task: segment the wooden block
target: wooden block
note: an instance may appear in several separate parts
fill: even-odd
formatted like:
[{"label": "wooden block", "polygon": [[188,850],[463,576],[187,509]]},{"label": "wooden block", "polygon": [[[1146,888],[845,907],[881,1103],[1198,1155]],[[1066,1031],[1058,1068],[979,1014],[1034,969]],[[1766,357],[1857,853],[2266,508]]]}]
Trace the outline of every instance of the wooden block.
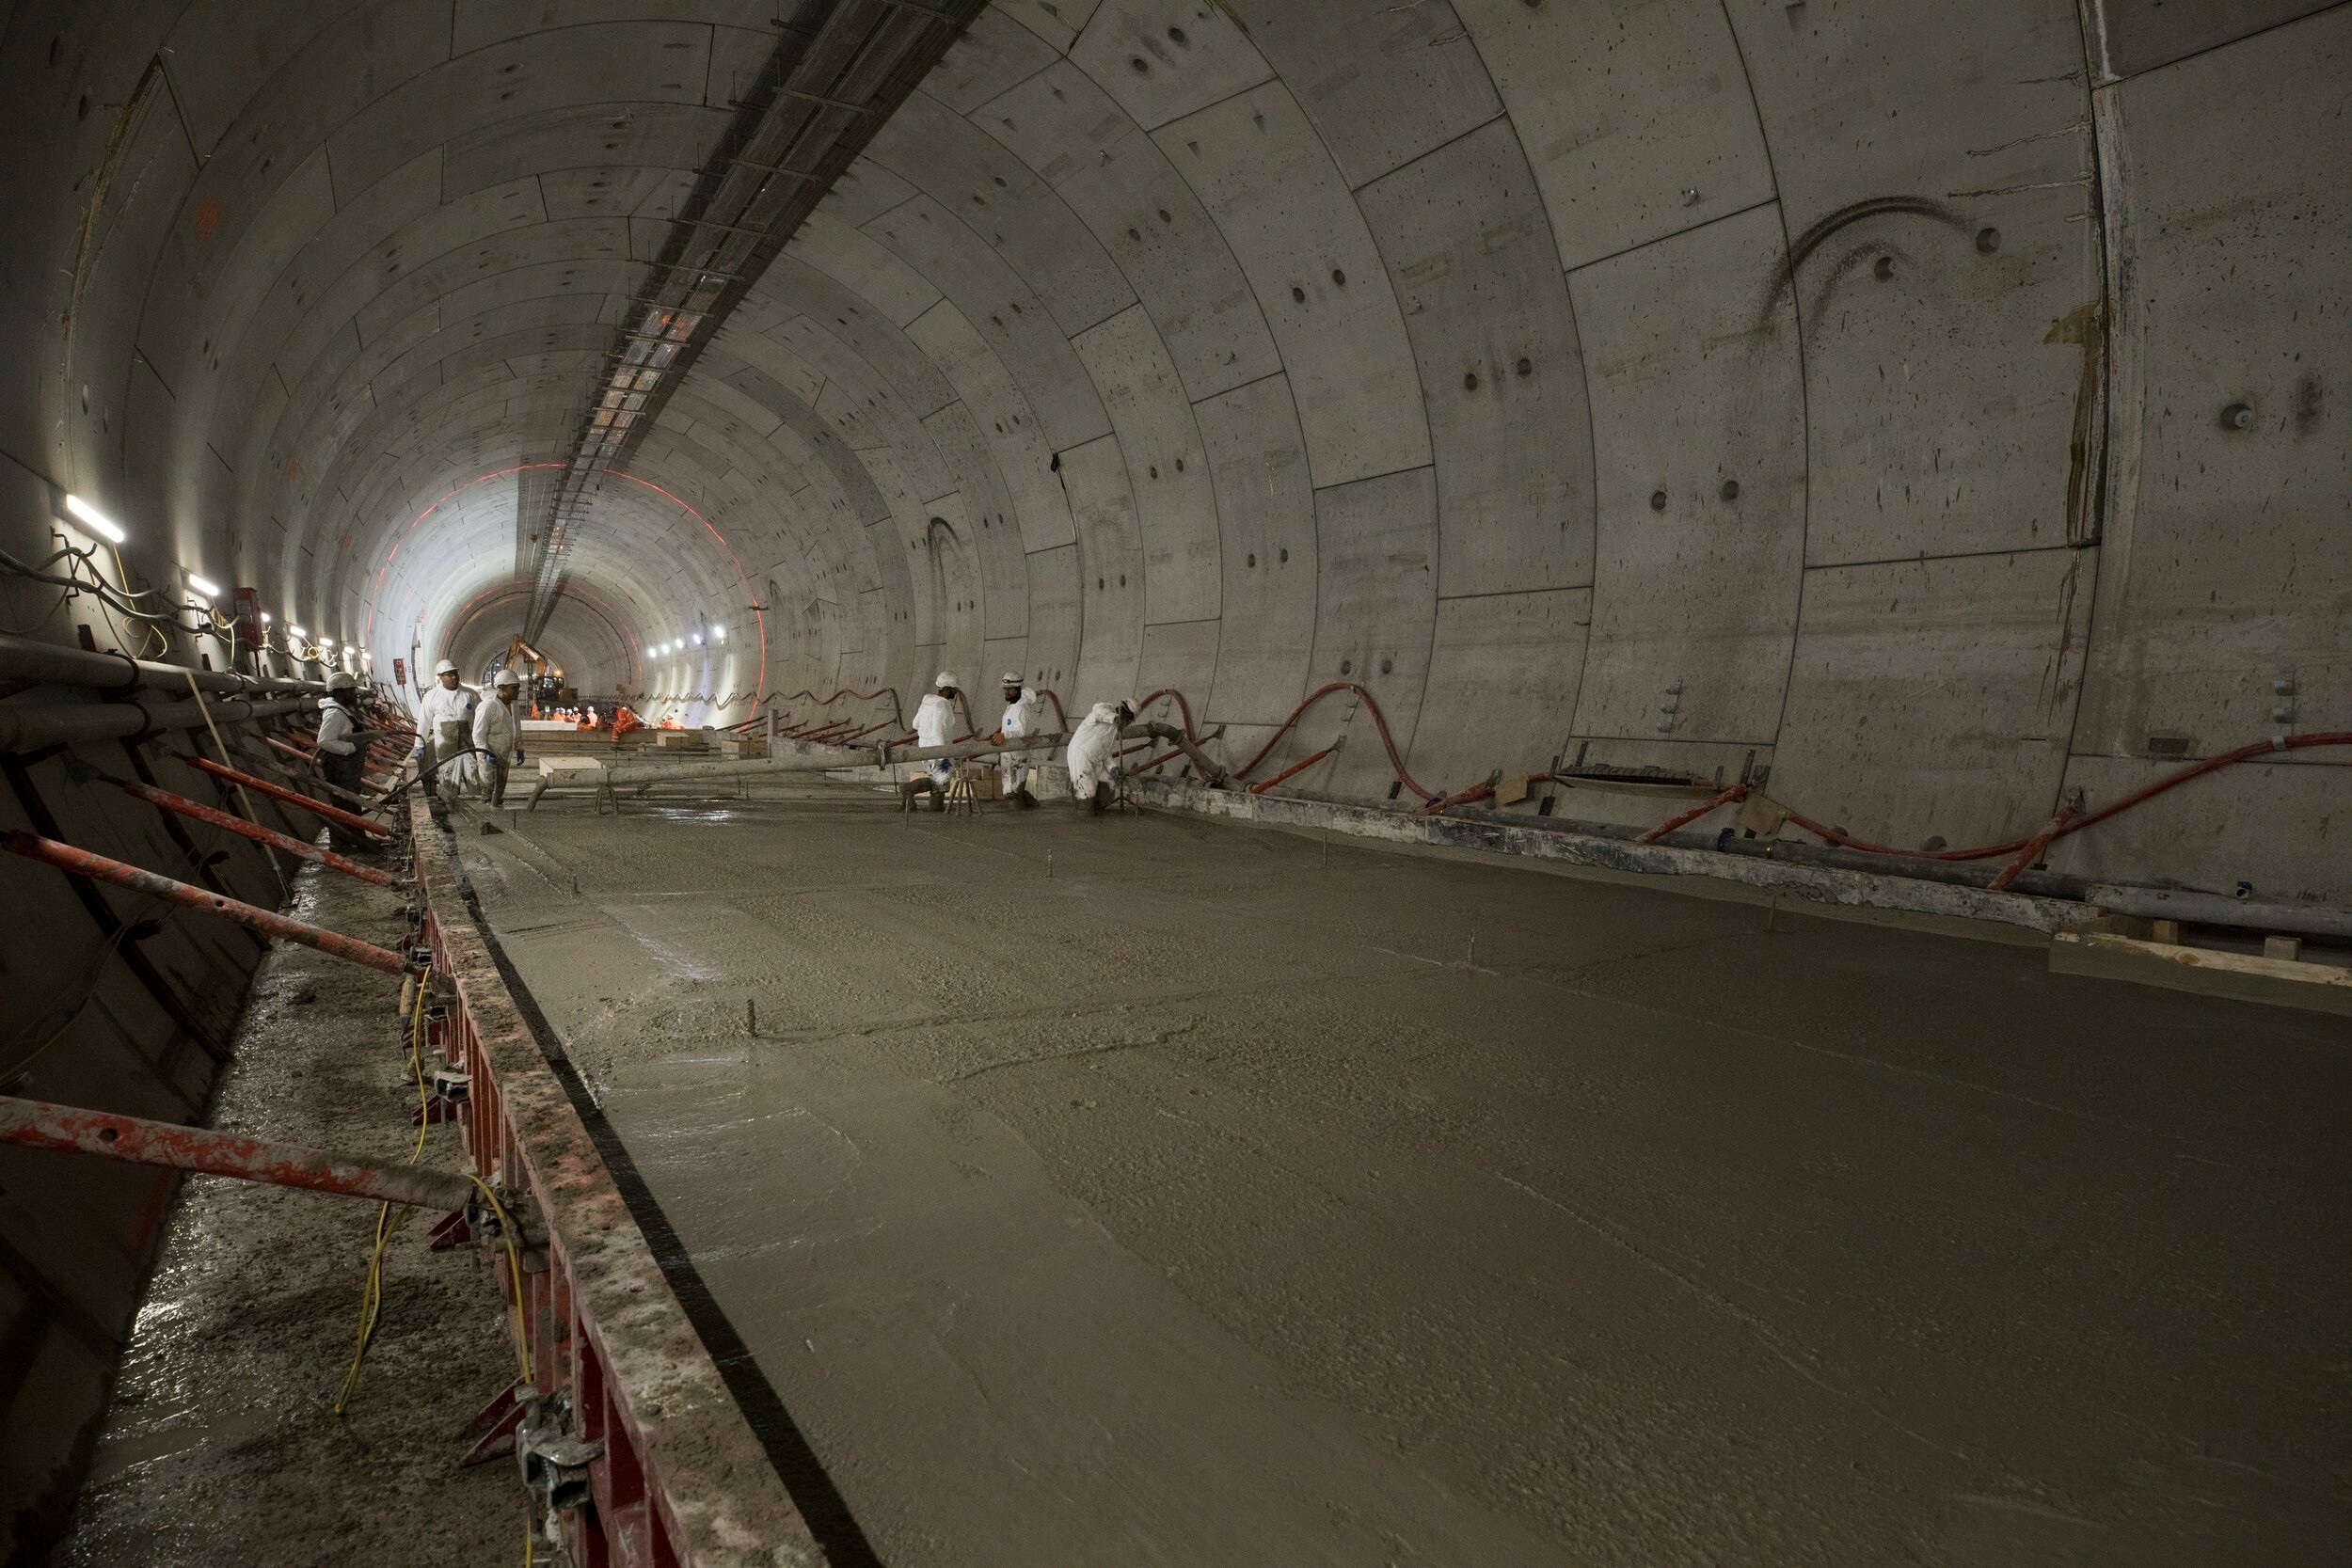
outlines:
[{"label": "wooden block", "polygon": [[1737,820],[1737,826],[1760,837],[1775,835],[1790,815],[1788,809],[1764,794],[1752,792],[1741,804]]},{"label": "wooden block", "polygon": [[2182,938],[2182,925],[2178,920],[2158,918],[2153,921],[2150,940],[2160,944],[2179,945]]},{"label": "wooden block", "polygon": [[2137,981],[2169,989],[2352,1016],[2352,972],[2326,964],[2288,961],[2179,945],[2140,942],[2114,934],[2058,932],[2048,952],[2051,972]]},{"label": "wooden block", "polygon": [[2298,937],[2288,935],[2269,935],[2265,938],[2264,956],[2267,958],[2283,961],[2299,961],[2301,942]]},{"label": "wooden block", "polygon": [[1529,792],[1527,776],[1523,774],[1507,774],[1496,784],[1494,793],[1494,803],[1499,807],[1513,804],[1527,798]]}]

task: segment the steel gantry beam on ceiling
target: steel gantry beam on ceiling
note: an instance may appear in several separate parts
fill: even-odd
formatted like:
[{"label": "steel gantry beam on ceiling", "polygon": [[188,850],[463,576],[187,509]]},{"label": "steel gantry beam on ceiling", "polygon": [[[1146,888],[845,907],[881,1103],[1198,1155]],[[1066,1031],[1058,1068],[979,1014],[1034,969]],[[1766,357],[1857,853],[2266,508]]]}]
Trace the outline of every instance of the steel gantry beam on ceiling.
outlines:
[{"label": "steel gantry beam on ceiling", "polygon": [[535,641],[563,593],[579,522],[592,505],[604,473],[622,461],[739,300],[874,134],[981,9],[985,0],[946,0],[918,6],[903,0],[803,0],[681,205],[645,282],[603,361],[532,549],[523,636]]}]

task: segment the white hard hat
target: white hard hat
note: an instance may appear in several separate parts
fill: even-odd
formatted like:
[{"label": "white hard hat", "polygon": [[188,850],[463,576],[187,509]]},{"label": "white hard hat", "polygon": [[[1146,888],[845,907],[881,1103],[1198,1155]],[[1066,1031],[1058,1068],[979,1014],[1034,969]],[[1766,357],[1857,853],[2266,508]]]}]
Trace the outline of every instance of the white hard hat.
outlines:
[{"label": "white hard hat", "polygon": [[453,660],[445,658],[438,661],[434,670],[436,676],[445,673],[458,673],[458,667]]},{"label": "white hard hat", "polygon": [[522,682],[520,675],[512,669],[502,669],[496,673],[492,682],[494,687],[520,686]]},{"label": "white hard hat", "polygon": [[954,687],[958,684],[952,673],[942,672],[937,676],[934,683],[937,689],[944,690]]},{"label": "white hard hat", "polygon": [[1019,687],[1024,685],[1024,677],[1017,672],[1009,672],[1001,676],[1001,684],[1008,687]]},{"label": "white hard hat", "polygon": [[337,672],[330,674],[326,682],[329,690],[355,690],[357,686],[356,676],[346,672]]}]

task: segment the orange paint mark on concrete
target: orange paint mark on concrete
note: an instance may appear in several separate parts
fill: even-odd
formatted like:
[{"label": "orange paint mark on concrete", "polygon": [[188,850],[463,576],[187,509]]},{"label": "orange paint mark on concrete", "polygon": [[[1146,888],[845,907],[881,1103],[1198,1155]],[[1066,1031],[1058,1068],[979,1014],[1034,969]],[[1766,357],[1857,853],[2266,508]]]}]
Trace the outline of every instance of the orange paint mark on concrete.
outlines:
[{"label": "orange paint mark on concrete", "polygon": [[215,231],[222,214],[219,203],[214,199],[208,198],[199,202],[195,214],[195,225],[196,236],[199,243],[207,243]]}]

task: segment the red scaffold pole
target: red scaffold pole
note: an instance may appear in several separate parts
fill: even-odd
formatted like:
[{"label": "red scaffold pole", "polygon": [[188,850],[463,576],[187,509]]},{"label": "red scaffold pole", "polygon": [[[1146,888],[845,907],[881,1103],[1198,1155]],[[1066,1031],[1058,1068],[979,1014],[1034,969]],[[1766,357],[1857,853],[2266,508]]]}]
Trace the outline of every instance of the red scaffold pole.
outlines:
[{"label": "red scaffold pole", "polygon": [[220,778],[241,784],[345,827],[389,838],[393,832],[387,826],[333,806],[254,775],[195,755],[183,755],[183,760],[200,770]]},{"label": "red scaffold pole", "polygon": [[0,1095],[0,1144],[87,1155],[444,1212],[463,1211],[473,1196],[473,1181],[465,1175],[410,1166],[375,1166],[323,1150],[218,1132]]},{"label": "red scaffold pole", "polygon": [[317,863],[355,878],[387,887],[401,887],[400,880],[388,873],[307,843],[160,788],[103,774],[103,781],[131,795],[164,809],[205,822],[251,840]]},{"label": "red scaffold pole", "polygon": [[229,918],[262,934],[296,942],[354,963],[396,975],[405,975],[419,969],[389,949],[309,924],[59,842],[19,831],[8,832],[1,844],[11,852],[52,865],[67,873],[104,881]]}]

